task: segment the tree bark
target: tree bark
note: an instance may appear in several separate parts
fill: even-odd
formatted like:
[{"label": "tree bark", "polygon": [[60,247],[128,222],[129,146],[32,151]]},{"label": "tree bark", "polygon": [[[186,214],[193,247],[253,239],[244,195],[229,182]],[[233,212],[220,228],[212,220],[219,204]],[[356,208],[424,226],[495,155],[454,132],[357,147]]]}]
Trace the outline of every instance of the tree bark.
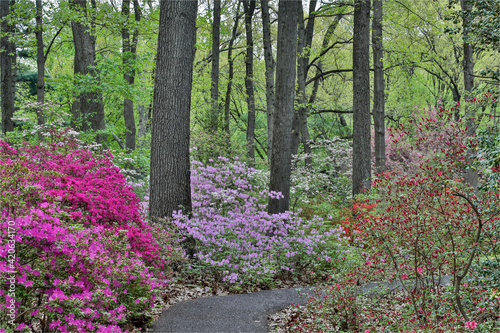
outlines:
[{"label": "tree bark", "polygon": [[276,93],[273,141],[270,176],[270,191],[282,192],[283,198],[269,198],[268,212],[272,214],[281,213],[289,210],[290,194],[291,152],[291,133],[292,119],[294,111],[294,98],[296,74],[296,59],[298,8],[302,3],[295,1],[280,0],[278,12],[278,35],[277,52],[276,75]]},{"label": "tree bark", "polygon": [[224,130],[226,134],[228,142],[227,141],[227,146],[230,147],[230,109],[232,86],[234,74],[234,60],[232,55],[233,53],[233,46],[238,34],[238,27],[240,16],[239,12],[240,8],[240,2],[238,2],[231,38],[229,42],[228,51],[228,65],[229,67],[228,80],[225,98],[224,113]]},{"label": "tree bark", "polygon": [[359,194],[364,190],[370,188],[371,165],[370,98],[369,50],[370,30],[370,0],[355,0],[354,19],[353,62],[353,177],[353,196]]},{"label": "tree bark", "polygon": [[[91,28],[80,21],[74,20],[72,23],[72,28],[75,51],[74,64],[74,70],[75,76],[88,76],[96,81],[93,87],[83,87],[82,91],[73,105],[73,115],[76,116],[76,121],[81,121],[81,130],[85,131],[92,130],[96,131],[105,129],[104,112],[104,106],[102,97],[102,93],[98,91],[99,80],[95,68],[96,64],[95,57],[95,39],[90,32]],[[81,16],[87,16],[87,0],[72,0],[71,4],[74,10],[81,12]],[[97,135],[95,140],[100,143],[104,137]]]},{"label": "tree bark", "polygon": [[37,102],[38,106],[37,109],[37,121],[38,125],[43,125],[45,122],[45,116],[43,113],[43,105],[45,102],[45,93],[44,95],[45,83],[44,79],[45,71],[45,59],[43,37],[43,15],[42,0],[36,0],[36,28],[35,32],[37,44]]},{"label": "tree bark", "polygon": [[211,113],[210,130],[216,134],[218,128],[219,108],[219,79],[218,81],[219,75],[220,39],[220,31],[221,9],[221,0],[214,0],[213,20],[212,33],[212,54],[211,61],[212,59],[211,76]]},{"label": "tree bark", "polygon": [[245,65],[246,67],[245,84],[247,96],[248,114],[248,121],[246,137],[247,141],[247,153],[249,166],[253,166],[255,162],[255,102],[254,95],[253,72],[253,43],[252,20],[255,9],[256,1],[254,0],[244,0],[243,3],[245,15],[246,46],[246,52]]},{"label": "tree bark", "polygon": [[[469,0],[461,0],[461,7],[463,15],[463,50],[464,54],[463,65],[465,96],[466,99],[472,99],[473,95],[472,94],[474,87],[474,73],[473,50],[472,45],[468,42],[470,25],[471,24],[469,14],[471,11],[471,4]],[[467,130],[467,134],[470,136],[474,136],[476,132],[475,113],[475,109],[466,103],[465,104],[465,110]],[[478,172],[471,169],[467,169],[465,179],[475,190],[477,188],[479,181],[479,177]],[[474,154],[475,150],[470,150],[469,154]]]},{"label": "tree bark", "polygon": [[269,13],[269,0],[261,0],[262,21],[263,27],[263,36],[264,54],[265,66],[266,88],[266,98],[267,128],[268,138],[267,142],[268,146],[268,161],[271,161],[272,151],[273,132],[274,104],[275,97],[274,86],[274,74],[275,64],[272,51],[271,28]]},{"label": "tree bark", "polygon": [[189,215],[192,209],[191,193],[189,147],[190,135],[190,115],[193,63],[195,54],[197,1],[183,1],[162,0],[160,6],[160,18],[153,109],[151,152],[151,178],[150,215],[154,218],[170,218],[173,212],[180,209]]},{"label": "tree bark", "polygon": [[374,69],[374,96],[373,109],[374,131],[375,136],[374,140],[375,158],[375,168],[378,173],[383,172],[385,169],[386,160],[385,151],[385,126],[384,122],[385,112],[385,97],[383,60],[383,7],[382,0],[373,0],[372,42]]},{"label": "tree bark", "polygon": [[1,25],[2,36],[0,40],[0,45],[1,51],[0,56],[1,78],[1,100],[2,122],[2,130],[4,135],[14,130],[14,124],[12,119],[15,109],[15,85],[17,77],[16,62],[16,47],[14,42],[10,40],[11,35],[13,34],[15,29],[13,25],[5,18],[9,15],[11,7],[15,4],[15,1],[12,0],[8,1],[0,1],[0,17],[3,19]]},{"label": "tree bark", "polygon": [[308,111],[306,95],[306,82],[309,66],[309,57],[315,21],[315,10],[317,2],[316,0],[311,0],[309,6],[309,17],[307,26],[304,26],[303,10],[301,5],[299,6],[298,43],[298,53],[299,55],[297,63],[297,75],[298,89],[297,93],[298,107],[296,118],[294,122],[295,127],[292,128],[292,133],[295,133],[292,137],[292,154],[298,154],[299,138],[298,134],[300,130],[302,137],[302,141],[304,148],[304,152],[307,156],[305,161],[306,167],[310,167],[312,162],[311,153],[312,153],[309,142],[309,133],[307,123],[307,111]]}]

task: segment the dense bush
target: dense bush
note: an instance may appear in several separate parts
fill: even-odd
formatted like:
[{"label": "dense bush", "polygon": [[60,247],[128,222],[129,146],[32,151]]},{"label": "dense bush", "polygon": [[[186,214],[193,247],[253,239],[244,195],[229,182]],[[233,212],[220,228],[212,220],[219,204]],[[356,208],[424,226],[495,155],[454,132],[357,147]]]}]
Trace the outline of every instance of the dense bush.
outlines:
[{"label": "dense bush", "polygon": [[[439,125],[439,119],[431,118],[418,120],[416,128],[401,126],[397,131],[400,139],[410,143],[409,149],[422,159],[410,169],[383,173],[374,179],[370,196],[374,198],[357,207],[352,226],[359,255],[363,260],[363,264],[331,277],[331,282],[326,291],[326,296],[308,304],[309,322],[301,322],[293,326],[296,331],[326,331],[337,330],[362,332],[389,331],[414,332],[445,332],[472,329],[483,332],[497,331],[500,302],[498,295],[498,275],[494,272],[498,264],[498,240],[500,236],[500,199],[498,190],[477,191],[463,181],[472,157],[467,154],[476,144],[466,133],[465,127],[459,122],[448,122],[446,126]],[[359,293],[359,287],[378,280],[396,282],[402,287],[399,293],[383,293],[369,296]],[[439,283],[445,275],[451,276],[451,285],[442,287]],[[407,136],[412,133],[417,140],[408,140]],[[418,135],[424,130],[432,132],[427,135]],[[449,117],[445,111],[441,117]]]},{"label": "dense bush", "polygon": [[196,241],[198,265],[230,284],[243,285],[248,283],[272,286],[276,279],[284,279],[290,277],[302,277],[308,279],[317,272],[333,266],[336,258],[342,254],[343,234],[341,228],[330,228],[322,219],[317,218],[307,221],[290,212],[270,216],[266,211],[268,196],[280,196],[280,193],[270,193],[258,185],[261,177],[255,175],[256,171],[243,163],[220,157],[218,163],[211,165],[205,165],[201,162],[193,161],[192,175],[193,195],[193,216],[187,216],[180,211],[175,214],[173,222],[182,234],[190,235]]},{"label": "dense bush", "polygon": [[[125,178],[113,164],[109,154],[96,154],[87,149],[76,149],[77,143],[68,135],[69,129],[61,132],[52,132],[48,143],[37,146],[26,144],[16,149],[0,140],[0,224],[2,230],[0,248],[1,257],[0,261],[1,283],[9,288],[0,291],[1,310],[0,321],[2,327],[21,331],[31,329],[53,332],[121,332],[120,326],[129,321],[139,318],[146,322],[151,318],[148,314],[161,286],[165,286],[166,280],[163,272],[169,251],[168,247],[160,246],[153,236],[154,230],[143,222],[139,209],[139,200],[126,184]],[[15,310],[12,314],[8,308],[12,301]]]}]

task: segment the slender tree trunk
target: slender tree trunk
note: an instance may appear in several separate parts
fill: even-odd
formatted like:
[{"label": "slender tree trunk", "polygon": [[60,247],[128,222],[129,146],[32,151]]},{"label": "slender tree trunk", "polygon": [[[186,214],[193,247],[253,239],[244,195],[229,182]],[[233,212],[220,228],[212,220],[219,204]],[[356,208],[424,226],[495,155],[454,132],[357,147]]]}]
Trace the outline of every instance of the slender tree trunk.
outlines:
[{"label": "slender tree trunk", "polygon": [[221,0],[214,0],[213,20],[212,33],[212,51],[211,84],[211,113],[210,130],[216,133],[218,129],[219,107],[219,79],[219,68],[220,46],[220,31],[221,9]]},{"label": "slender tree trunk", "polygon": [[291,152],[291,133],[292,119],[294,111],[294,98],[296,74],[296,66],[298,7],[302,3],[295,1],[280,0],[278,12],[278,35],[276,73],[276,92],[273,143],[270,176],[270,191],[281,192],[283,196],[281,199],[269,197],[268,212],[272,214],[280,213],[289,210],[290,194]]},{"label": "slender tree trunk", "polygon": [[151,182],[150,215],[154,218],[171,217],[174,211],[181,209],[185,213],[190,214],[192,208],[191,193],[189,147],[190,135],[190,115],[193,63],[195,54],[197,1],[181,1],[162,0],[160,4],[160,17],[157,60],[156,64],[151,147]]},{"label": "slender tree trunk", "polygon": [[248,114],[248,121],[246,138],[247,140],[247,147],[248,165],[253,166],[255,162],[255,121],[256,117],[255,112],[254,86],[253,79],[253,43],[252,20],[256,4],[256,0],[243,0],[245,15],[246,45],[246,56],[245,60],[246,70],[245,83],[247,96]]},{"label": "slender tree trunk", "polygon": [[[474,87],[474,73],[473,50],[472,45],[468,42],[470,25],[470,20],[469,16],[471,11],[471,4],[469,0],[461,0],[461,5],[463,16],[463,41],[464,39],[463,50],[464,54],[463,65],[465,96],[466,99],[472,99],[473,95],[472,94]],[[465,108],[467,131],[468,136],[474,136],[476,132],[475,111],[474,107],[472,107],[465,103]],[[467,169],[465,179],[473,188],[477,188],[479,181],[479,177],[478,172],[471,169]],[[476,151],[470,150],[469,154],[473,155]]]},{"label": "slender tree trunk", "polygon": [[297,66],[297,72],[298,92],[297,90],[298,107],[295,124],[297,126],[292,128],[292,154],[298,154],[299,138],[298,132],[302,133],[302,141],[304,148],[304,152],[307,156],[305,161],[307,167],[310,167],[312,162],[311,153],[312,153],[309,142],[309,133],[307,123],[307,114],[308,108],[306,102],[306,82],[309,66],[309,57],[315,20],[315,10],[317,2],[316,0],[311,0],[309,6],[309,17],[307,26],[304,26],[303,10],[301,5],[299,6],[298,45],[298,52],[299,54]]},{"label": "slender tree trunk", "polygon": [[16,47],[14,42],[10,38],[14,31],[14,26],[5,18],[9,15],[11,7],[16,3],[12,0],[8,1],[0,1],[0,16],[3,20],[1,26],[2,36],[0,40],[0,47],[2,52],[0,54],[1,80],[1,100],[2,122],[2,130],[4,135],[14,130],[14,124],[12,119],[15,109],[15,85],[17,76],[16,65]]},{"label": "slender tree trunk", "polygon": [[383,172],[385,169],[386,160],[385,151],[385,126],[384,122],[385,112],[385,92],[384,83],[383,54],[383,42],[382,38],[383,32],[382,28],[383,14],[383,7],[382,0],[373,0],[372,42],[374,69],[374,92],[373,113],[375,141],[375,167],[377,172]]},{"label": "slender tree trunk", "polygon": [[228,63],[229,69],[228,80],[225,99],[224,112],[224,130],[226,134],[228,142],[227,141],[227,146],[230,147],[230,107],[232,87],[233,80],[234,74],[234,60],[232,55],[233,53],[233,46],[238,34],[238,27],[240,16],[239,12],[240,8],[240,3],[238,0],[238,6],[236,12],[231,38],[229,42],[228,51]]},{"label": "slender tree trunk", "polygon": [[[99,85],[99,80],[95,68],[96,64],[95,57],[95,39],[91,33],[91,28],[78,20],[72,21],[72,28],[75,51],[74,66],[74,71],[76,76],[87,76],[92,78],[97,81],[97,85]],[[77,120],[81,120],[81,129],[84,131],[92,130],[97,131],[105,128],[104,115],[104,106],[102,97],[102,93],[95,88],[83,87],[84,92],[80,93],[73,105],[74,116],[78,116]],[[82,16],[87,16],[87,0],[72,0],[71,5],[75,10],[80,12]],[[99,134],[95,140],[100,143],[104,137]]]},{"label": "slender tree trunk", "polygon": [[[132,52],[132,47],[130,41],[129,23],[130,7],[130,0],[122,0],[122,14],[125,20],[124,26],[122,29],[122,39],[123,51],[122,58],[124,69],[123,77],[131,89],[135,80],[135,70],[130,68],[130,61],[135,56]],[[124,100],[124,109],[123,113],[126,132],[125,135],[126,139],[125,142],[127,150],[135,150],[136,142],[135,138],[136,130],[134,112],[134,101],[127,96]]]},{"label": "slender tree trunk", "polygon": [[45,93],[44,95],[45,83],[44,79],[45,71],[45,57],[44,53],[43,32],[43,15],[42,0],[36,0],[36,30],[35,32],[37,44],[37,102],[38,106],[37,111],[37,121],[38,125],[43,125],[45,122],[45,116],[43,113],[43,106],[45,102]]},{"label": "slender tree trunk", "polygon": [[264,54],[265,66],[266,88],[267,124],[268,140],[267,139],[268,149],[268,160],[270,161],[272,154],[273,128],[274,108],[274,102],[275,98],[274,91],[274,74],[275,64],[272,51],[271,28],[269,13],[269,0],[261,0],[262,21],[263,27],[263,36]]},{"label": "slender tree trunk", "polygon": [[366,189],[370,188],[371,165],[370,98],[369,48],[370,32],[370,0],[355,0],[354,19],[353,62],[353,169],[353,197]]}]

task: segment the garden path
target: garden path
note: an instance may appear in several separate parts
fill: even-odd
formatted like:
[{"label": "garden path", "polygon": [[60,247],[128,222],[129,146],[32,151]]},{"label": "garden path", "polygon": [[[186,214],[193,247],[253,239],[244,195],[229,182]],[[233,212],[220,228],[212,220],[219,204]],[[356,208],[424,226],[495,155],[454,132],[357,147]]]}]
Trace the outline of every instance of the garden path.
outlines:
[{"label": "garden path", "polygon": [[235,294],[224,296],[216,296],[194,299],[178,303],[163,312],[153,328],[153,332],[160,333],[174,332],[178,333],[193,332],[202,333],[225,332],[231,333],[238,332],[267,333],[267,316],[277,312],[293,304],[305,305],[307,301],[307,296],[300,296],[298,290],[305,294],[313,295],[312,288],[298,288],[268,290],[247,294]]}]

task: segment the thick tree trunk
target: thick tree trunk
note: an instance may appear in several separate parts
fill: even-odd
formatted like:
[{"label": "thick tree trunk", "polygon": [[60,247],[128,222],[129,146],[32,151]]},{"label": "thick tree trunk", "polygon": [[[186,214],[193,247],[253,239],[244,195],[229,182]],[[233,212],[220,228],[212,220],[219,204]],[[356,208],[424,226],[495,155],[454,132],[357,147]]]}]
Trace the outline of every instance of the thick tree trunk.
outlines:
[{"label": "thick tree trunk", "polygon": [[280,213],[289,210],[290,194],[291,152],[291,133],[292,119],[294,111],[294,98],[296,74],[296,58],[298,7],[302,3],[295,1],[280,0],[278,12],[278,35],[276,73],[276,92],[273,143],[270,176],[270,191],[281,192],[284,198],[269,198],[268,212],[272,214]]},{"label": "thick tree trunk", "polygon": [[151,176],[150,215],[154,218],[172,217],[172,212],[181,209],[185,213],[190,213],[192,209],[191,193],[189,147],[190,135],[190,115],[193,63],[195,54],[197,1],[181,1],[162,0],[160,6],[160,17],[157,60],[156,64],[151,147]]},{"label": "thick tree trunk", "polygon": [[238,34],[238,27],[240,16],[239,12],[240,8],[240,2],[238,2],[238,6],[236,12],[234,24],[233,26],[231,40],[230,38],[228,49],[228,64],[229,68],[228,72],[228,80],[225,98],[224,113],[224,130],[226,134],[228,142],[227,141],[227,146],[230,147],[230,109],[232,86],[234,74],[234,60],[232,55],[233,53],[233,46]]},{"label": "thick tree trunk", "polygon": [[261,0],[262,21],[263,27],[263,37],[264,53],[265,67],[266,87],[267,127],[268,138],[267,142],[268,146],[268,160],[270,161],[272,154],[273,128],[274,108],[275,93],[274,90],[274,74],[275,64],[272,50],[271,29],[271,25],[269,15],[269,0]]},{"label": "thick tree trunk", "polygon": [[358,194],[370,187],[371,165],[370,99],[369,49],[370,33],[370,0],[355,0],[354,19],[353,62],[353,177],[353,196]]},{"label": "thick tree trunk", "polygon": [[383,172],[385,169],[386,162],[385,149],[385,126],[384,122],[385,112],[385,97],[383,60],[383,42],[382,38],[383,34],[382,26],[383,16],[383,7],[382,0],[373,0],[372,42],[374,69],[374,92],[373,113],[375,141],[375,168],[378,173]]},{"label": "thick tree trunk", "polygon": [[38,103],[37,112],[37,121],[38,125],[43,125],[45,122],[45,116],[43,113],[43,105],[45,102],[45,93],[44,95],[45,83],[44,79],[45,71],[45,57],[44,53],[43,32],[43,15],[42,0],[36,0],[36,28],[35,32],[37,44],[37,105]]},{"label": "thick tree trunk", "polygon": [[10,40],[10,36],[14,33],[14,26],[9,21],[4,18],[9,15],[11,7],[16,3],[12,0],[8,1],[0,1],[0,16],[3,20],[1,26],[2,36],[0,40],[0,47],[1,51],[0,56],[1,78],[1,100],[2,122],[2,130],[4,135],[14,130],[14,124],[12,119],[15,109],[15,85],[17,76],[16,65],[16,47],[14,42]]},{"label": "thick tree trunk", "polygon": [[221,9],[221,0],[214,0],[213,20],[212,35],[212,54],[211,61],[212,59],[211,76],[211,113],[210,130],[216,133],[218,129],[219,107],[219,68],[220,46],[220,31]]},{"label": "thick tree trunk", "polygon": [[255,0],[245,0],[243,2],[245,14],[246,47],[246,55],[245,62],[246,68],[245,83],[247,96],[248,114],[248,121],[246,137],[247,141],[247,153],[249,166],[253,166],[255,162],[255,117],[256,119],[255,110],[254,88],[253,75],[253,43],[252,20],[256,4]]},{"label": "thick tree trunk", "polygon": [[[97,81],[95,85],[99,84],[97,74],[95,68],[96,64],[95,59],[95,38],[91,35],[90,28],[80,21],[76,20],[72,22],[72,28],[75,51],[74,66],[75,75],[84,76],[88,76]],[[81,93],[73,105],[74,116],[79,117],[75,120],[81,121],[81,129],[84,131],[92,130],[97,131],[105,128],[104,113],[104,107],[102,99],[102,93],[95,87],[83,87],[84,92]],[[83,16],[87,15],[87,0],[72,0],[71,5],[76,11],[80,11]],[[104,137],[99,134],[95,140],[100,143]]]}]

